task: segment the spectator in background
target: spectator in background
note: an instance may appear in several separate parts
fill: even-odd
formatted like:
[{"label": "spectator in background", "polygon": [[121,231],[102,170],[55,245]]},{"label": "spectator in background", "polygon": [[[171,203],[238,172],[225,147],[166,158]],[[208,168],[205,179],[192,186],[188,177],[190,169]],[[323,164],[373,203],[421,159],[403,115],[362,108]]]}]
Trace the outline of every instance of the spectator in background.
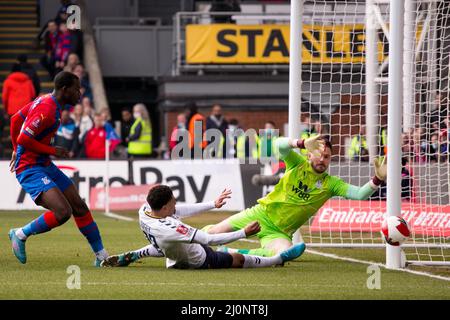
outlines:
[{"label": "spectator in background", "polygon": [[439,136],[437,133],[433,133],[435,134],[432,134],[431,139],[429,146],[429,152],[428,157],[430,162],[438,162],[439,160],[440,145],[439,142]]},{"label": "spectator in background", "polygon": [[[191,157],[195,159],[195,151],[194,144],[198,142],[197,148],[203,151],[208,142],[203,139],[204,132],[206,131],[206,119],[202,114],[198,112],[197,106],[195,102],[191,102],[186,105],[185,110],[185,114],[187,119],[187,123],[189,134],[189,147],[191,151]],[[199,132],[196,132],[195,128],[199,128],[196,130]]]},{"label": "spectator in background", "polygon": [[[215,104],[212,108],[211,114],[206,120],[206,130],[212,129],[216,129],[220,131],[222,135],[221,141],[222,149],[222,154],[224,157],[226,153],[225,150],[225,143],[223,143],[224,140],[226,136],[226,131],[228,127],[228,123],[222,114],[222,109],[220,105],[219,104]],[[215,156],[214,154],[211,156]],[[212,140],[211,143],[213,142]]]},{"label": "spectator in background", "polygon": [[260,158],[270,158],[274,155],[273,150],[274,142],[276,137],[275,134],[275,123],[272,121],[267,121],[264,126],[264,131],[263,129],[260,133],[259,140],[259,154]]},{"label": "spectator in background", "polygon": [[70,72],[74,72],[73,71],[78,64],[80,64],[80,60],[77,54],[72,52],[71,54],[70,52],[67,58],[67,62],[64,68],[64,71]]},{"label": "spectator in background", "polygon": [[3,105],[6,111],[10,117],[26,104],[32,101],[36,95],[34,87],[32,82],[28,75],[22,72],[13,71],[5,80],[3,84],[2,97]]},{"label": "spectator in background", "polygon": [[412,137],[412,132],[402,133],[402,154],[408,158],[413,156],[414,152],[414,145]]},{"label": "spectator in background", "polygon": [[28,63],[28,59],[26,54],[22,54],[17,57],[18,62],[13,65],[13,70],[25,73],[32,80],[35,91],[35,96],[38,96],[40,92],[41,88],[40,84],[40,80],[38,76],[36,71],[32,65]]},{"label": "spectator in background", "polygon": [[83,108],[83,114],[86,115],[88,115],[92,120],[95,114],[94,109],[94,108],[92,104],[92,100],[88,97],[83,97],[81,100],[81,104]]},{"label": "spectator in background", "polygon": [[83,97],[88,97],[92,102],[93,98],[93,97],[91,88],[87,74],[86,75],[84,67],[82,64],[78,64],[73,68],[73,73],[78,76],[79,80],[80,78],[81,92]]},{"label": "spectator in background", "polygon": [[41,57],[40,61],[42,66],[47,70],[51,78],[53,79],[56,73],[56,68],[55,49],[57,45],[59,37],[59,31],[57,23],[53,19],[47,23],[47,30],[45,34],[45,55]]},{"label": "spectator in background", "polygon": [[402,169],[401,173],[402,177],[401,184],[402,188],[401,197],[403,201],[411,201],[413,198],[413,184],[412,171],[409,167],[407,158],[406,157],[402,157]]},{"label": "spectator in background", "polygon": [[449,160],[449,141],[448,136],[446,131],[441,133],[439,137],[440,147],[440,155],[441,153],[440,160],[444,162]]},{"label": "spectator in background", "polygon": [[114,128],[114,122],[112,121],[112,117],[110,111],[111,110],[107,107],[103,107],[99,112],[102,118],[104,124],[108,124],[112,127]]},{"label": "spectator in background", "polygon": [[[302,122],[304,126],[304,128],[301,133],[300,138],[304,140],[312,136],[313,136],[317,135],[321,133],[321,124],[319,120],[312,121],[312,119],[309,115],[305,115]],[[307,150],[305,149],[301,149],[300,152],[305,155],[307,154]]]},{"label": "spectator in background", "polygon": [[[109,150],[111,154],[112,153],[120,143],[121,141],[120,137],[118,135],[115,131],[115,126],[111,116],[110,109],[107,107],[105,107],[100,110],[100,116],[102,117],[103,123],[104,128],[106,132],[107,138],[110,142],[110,146]],[[83,100],[88,98],[86,96]]]},{"label": "spectator in background", "polygon": [[369,152],[367,146],[367,141],[365,136],[366,134],[365,125],[361,125],[360,128],[359,133],[352,138],[351,143],[349,150],[349,155],[352,160],[359,161],[369,161]]},{"label": "spectator in background", "polygon": [[123,108],[121,112],[121,125],[120,129],[121,133],[121,145],[125,147],[128,147],[128,142],[127,144],[126,138],[129,137],[132,125],[133,125],[135,119],[133,117],[132,111],[128,108]]},{"label": "spectator in background", "polygon": [[414,130],[413,137],[413,150],[415,157],[415,162],[420,163],[425,163],[427,159],[427,157],[426,153],[428,148],[428,144],[426,140],[426,133],[424,128],[417,128]]},{"label": "spectator in background", "polygon": [[84,139],[84,150],[85,156],[89,159],[105,159],[105,149],[106,135],[106,131],[103,124],[104,123],[103,118],[98,112],[94,117],[94,127],[87,132]]},{"label": "spectator in background", "polygon": [[83,141],[84,136],[93,126],[93,121],[91,117],[87,114],[86,115],[81,104],[78,104],[74,106],[74,110],[71,115],[71,117],[74,121],[79,130],[79,134],[78,138],[80,142]]},{"label": "spectator in background", "polygon": [[443,91],[436,94],[433,106],[433,111],[432,109],[428,118],[432,131],[441,129],[445,127],[445,123],[444,122],[448,115],[449,93]]},{"label": "spectator in background", "polygon": [[79,136],[80,132],[74,121],[70,116],[70,112],[67,110],[63,110],[61,113],[61,123],[59,127],[55,136],[54,145],[62,147],[69,151],[69,158],[73,158],[78,156],[79,146]]},{"label": "spectator in background", "polygon": [[[186,119],[186,115],[183,113],[177,115],[177,124],[172,130],[170,137],[169,146],[169,148],[170,154],[176,145],[182,141],[181,134],[179,138],[178,136],[180,131],[182,130],[186,130],[187,128],[186,124],[187,120]],[[175,156],[182,158],[183,156],[183,150],[180,150],[180,153]]]},{"label": "spectator in background", "polygon": [[152,128],[151,123],[148,112],[145,105],[141,103],[137,103],[133,108],[133,116],[135,120],[130,130],[130,134],[126,139],[126,143],[128,143],[128,154],[130,158],[147,158],[152,156]]},{"label": "spectator in background", "polygon": [[312,136],[313,136],[317,135],[321,133],[322,125],[320,121],[319,120],[315,120],[313,121],[309,116],[305,116],[304,121],[303,121],[306,126],[306,128],[302,131],[300,139],[306,139]]},{"label": "spectator in background", "polygon": [[[213,0],[210,10],[210,12],[241,12],[240,1],[238,0]],[[212,15],[213,23],[235,23],[235,21],[233,20],[231,15]]]},{"label": "spectator in background", "polygon": [[57,11],[57,12],[54,19],[47,22],[47,23],[41,30],[38,35],[36,39],[37,41],[33,45],[34,48],[37,49],[42,38],[42,36],[47,30],[48,32],[48,24],[50,21],[54,22],[58,27],[61,22],[65,22],[67,20],[68,16],[67,10],[70,5],[72,5],[72,1],[68,0],[61,0],[60,2],[61,4]]},{"label": "spectator in background", "polygon": [[72,48],[71,45],[72,35],[65,22],[62,22],[59,26],[59,31],[58,40],[56,44],[55,51],[55,68],[57,73],[63,70],[66,64],[68,56]]},{"label": "spectator in background", "polygon": [[244,160],[250,158],[254,159],[258,159],[258,148],[259,140],[258,136],[256,132],[253,136],[249,135],[245,135],[244,130],[239,124],[237,119],[234,118],[229,121],[228,132],[227,138],[229,139],[233,136],[234,141],[228,141],[226,158],[238,158]]}]

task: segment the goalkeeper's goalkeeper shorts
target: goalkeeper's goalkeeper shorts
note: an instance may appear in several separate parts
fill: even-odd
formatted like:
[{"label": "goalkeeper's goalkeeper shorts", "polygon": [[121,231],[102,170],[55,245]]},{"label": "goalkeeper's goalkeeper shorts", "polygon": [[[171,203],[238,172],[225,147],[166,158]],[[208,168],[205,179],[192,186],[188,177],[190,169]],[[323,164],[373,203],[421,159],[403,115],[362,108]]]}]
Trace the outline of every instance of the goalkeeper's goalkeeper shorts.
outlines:
[{"label": "goalkeeper's goalkeeper shorts", "polygon": [[279,229],[273,223],[268,217],[263,206],[259,204],[254,206],[232,216],[228,220],[232,227],[234,231],[245,228],[248,224],[254,221],[258,221],[261,227],[261,231],[257,235],[260,241],[263,248],[270,242],[276,239],[285,239],[292,242],[292,237]]}]

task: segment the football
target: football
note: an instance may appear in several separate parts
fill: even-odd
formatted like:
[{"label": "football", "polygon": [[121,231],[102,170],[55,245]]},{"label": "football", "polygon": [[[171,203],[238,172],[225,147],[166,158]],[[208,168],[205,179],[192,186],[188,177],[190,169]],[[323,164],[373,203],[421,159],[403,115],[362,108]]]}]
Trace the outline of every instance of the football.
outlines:
[{"label": "football", "polygon": [[401,217],[397,216],[389,216],[383,221],[381,231],[382,234],[387,243],[394,246],[398,246],[405,242],[409,237],[411,233],[408,223]]}]

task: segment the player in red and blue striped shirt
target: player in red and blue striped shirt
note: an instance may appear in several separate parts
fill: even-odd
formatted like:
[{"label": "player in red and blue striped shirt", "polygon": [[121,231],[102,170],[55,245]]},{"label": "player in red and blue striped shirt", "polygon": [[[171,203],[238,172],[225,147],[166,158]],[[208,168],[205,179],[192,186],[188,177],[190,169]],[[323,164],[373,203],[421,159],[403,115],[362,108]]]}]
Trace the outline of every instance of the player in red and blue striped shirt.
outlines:
[{"label": "player in red and blue striped shirt", "polygon": [[61,147],[53,147],[51,144],[59,126],[62,108],[67,105],[74,105],[81,99],[80,84],[77,76],[69,72],[60,72],[54,79],[55,89],[52,94],[42,96],[25,106],[11,118],[11,137],[14,150],[11,165],[11,171],[16,171],[16,177],[22,187],[32,198],[35,203],[49,210],[23,227],[10,230],[9,234],[14,253],[21,263],[26,263],[25,242],[29,236],[46,232],[65,223],[73,215],[76,223],[81,232],[87,239],[96,256],[95,264],[99,266],[101,261],[109,256],[103,246],[99,230],[86,204],[81,198],[71,180],[59,169],[54,165],[50,158],[51,155],[61,158],[68,157],[68,151]]}]

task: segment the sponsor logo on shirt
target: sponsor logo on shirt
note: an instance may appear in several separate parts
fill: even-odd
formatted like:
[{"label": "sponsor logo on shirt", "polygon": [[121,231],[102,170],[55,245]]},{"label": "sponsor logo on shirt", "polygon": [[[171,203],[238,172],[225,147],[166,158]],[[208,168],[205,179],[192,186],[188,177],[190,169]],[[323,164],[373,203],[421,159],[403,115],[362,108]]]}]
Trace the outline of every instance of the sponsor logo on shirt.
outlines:
[{"label": "sponsor logo on shirt", "polygon": [[35,134],[33,130],[28,127],[24,129],[26,130],[24,131],[26,131],[30,134],[34,136]]},{"label": "sponsor logo on shirt", "polygon": [[38,128],[39,128],[43,119],[37,118],[32,122],[32,126],[37,129]]},{"label": "sponsor logo on shirt", "polygon": [[44,184],[45,185],[51,184],[49,183],[51,182],[48,177],[45,177],[41,179]]},{"label": "sponsor logo on shirt", "polygon": [[308,189],[308,186],[301,181],[298,182],[298,187],[294,186],[293,185],[292,190],[300,199],[307,200],[310,198],[310,194],[309,193],[311,190]]},{"label": "sponsor logo on shirt", "polygon": [[176,230],[179,233],[183,235],[189,234],[188,233],[189,229],[183,225],[179,225]]},{"label": "sponsor logo on shirt", "polygon": [[315,185],[315,186],[317,189],[321,189],[322,187],[322,180],[318,180]]}]

